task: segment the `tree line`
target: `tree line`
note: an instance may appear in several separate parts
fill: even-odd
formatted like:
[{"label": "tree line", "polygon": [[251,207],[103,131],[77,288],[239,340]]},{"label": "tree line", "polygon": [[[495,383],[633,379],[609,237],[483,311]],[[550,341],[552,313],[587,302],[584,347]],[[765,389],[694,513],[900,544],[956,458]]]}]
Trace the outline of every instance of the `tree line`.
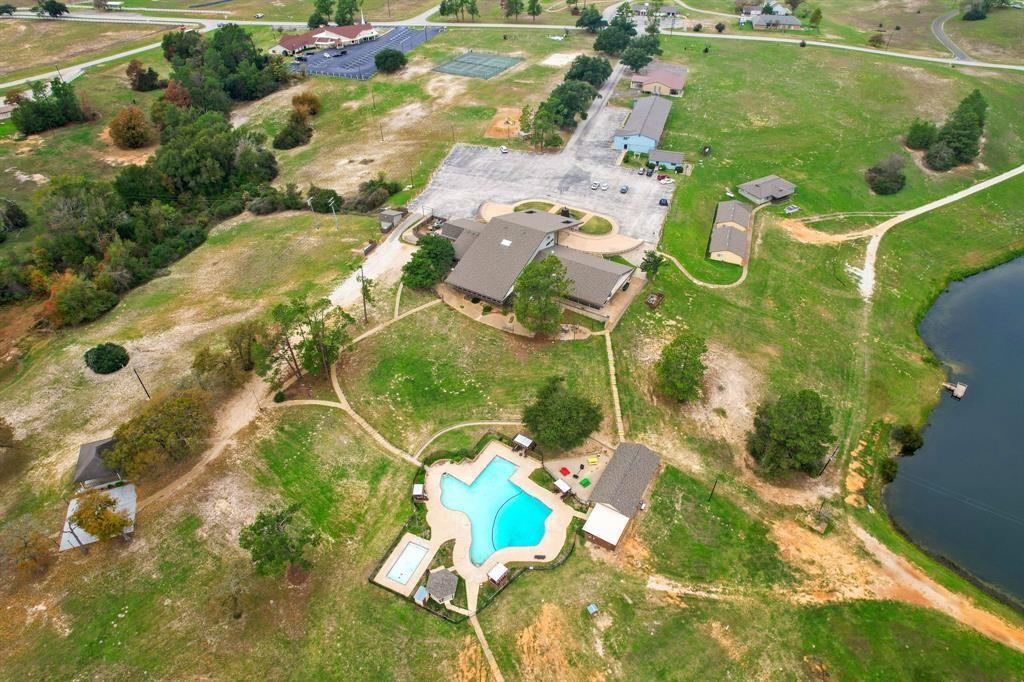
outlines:
[{"label": "tree line", "polygon": [[971,163],[980,153],[980,143],[984,128],[988,106],[987,102],[979,90],[975,89],[959,103],[957,107],[947,118],[941,127],[932,122],[918,118],[911,123],[905,141],[908,148],[925,152],[924,161],[929,168],[936,171],[945,171],[957,166]]}]

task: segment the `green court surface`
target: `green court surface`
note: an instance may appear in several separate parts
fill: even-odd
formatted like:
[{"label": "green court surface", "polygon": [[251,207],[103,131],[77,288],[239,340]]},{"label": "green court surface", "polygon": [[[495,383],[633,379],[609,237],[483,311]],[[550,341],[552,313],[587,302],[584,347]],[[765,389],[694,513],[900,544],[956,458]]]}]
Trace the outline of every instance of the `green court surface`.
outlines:
[{"label": "green court surface", "polygon": [[485,79],[489,79],[520,62],[521,58],[471,51],[454,57],[448,61],[436,67],[434,71],[456,75]]}]

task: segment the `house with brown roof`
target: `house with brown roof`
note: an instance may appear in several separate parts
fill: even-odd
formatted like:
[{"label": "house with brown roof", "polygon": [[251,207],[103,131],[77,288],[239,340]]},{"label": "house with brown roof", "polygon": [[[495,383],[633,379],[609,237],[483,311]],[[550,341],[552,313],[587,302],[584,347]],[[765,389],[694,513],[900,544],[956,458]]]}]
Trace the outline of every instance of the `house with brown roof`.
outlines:
[{"label": "house with brown roof", "polygon": [[358,24],[332,27],[328,26],[321,27],[296,35],[282,35],[277,44],[269,49],[268,53],[286,56],[311,49],[323,49],[343,47],[375,39],[380,36],[376,29],[369,23]]},{"label": "house with brown roof", "polygon": [[671,66],[655,63],[642,70],[638,73],[631,76],[630,87],[653,95],[682,96],[688,77],[688,68],[677,66]]},{"label": "house with brown roof", "polygon": [[795,193],[796,185],[776,175],[770,175],[739,185],[738,190],[742,195],[757,205],[773,201],[779,201],[788,197]]},{"label": "house with brown roof", "polygon": [[628,282],[635,268],[610,261],[558,244],[559,233],[579,227],[580,220],[534,209],[497,216],[485,224],[465,219],[451,220],[442,225],[439,235],[452,241],[455,248],[457,264],[445,280],[447,284],[471,296],[502,306],[513,296],[515,282],[530,263],[553,255],[566,267],[567,279],[572,280],[568,300],[597,310],[609,302]]},{"label": "house with brown roof", "polygon": [[658,96],[649,96],[637,99],[632,111],[623,126],[613,133],[613,148],[621,150],[627,150],[643,154],[648,153],[657,147],[663,133],[671,108],[671,102]]},{"label": "house with brown roof", "polygon": [[605,548],[614,549],[641,508],[646,491],[657,476],[661,465],[660,457],[642,444],[624,442],[619,444],[596,484],[589,501],[594,506],[582,530],[588,539]]}]

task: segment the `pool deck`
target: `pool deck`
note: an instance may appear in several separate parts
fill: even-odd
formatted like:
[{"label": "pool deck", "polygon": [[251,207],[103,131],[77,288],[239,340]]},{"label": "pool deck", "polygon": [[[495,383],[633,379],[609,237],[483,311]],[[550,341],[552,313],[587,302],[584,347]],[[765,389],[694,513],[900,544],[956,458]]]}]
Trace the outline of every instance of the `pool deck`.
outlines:
[{"label": "pool deck", "polygon": [[[432,534],[433,539],[427,540],[412,533],[406,532],[382,565],[378,572],[373,578],[374,582],[407,598],[413,593],[420,582],[423,575],[432,562],[433,558],[443,541],[438,539]],[[406,547],[411,542],[427,548],[427,552],[421,560],[407,582],[403,584],[389,578],[388,574]]]},{"label": "pool deck", "polygon": [[[530,480],[529,475],[542,465],[539,461],[519,455],[502,442],[491,441],[475,460],[455,463],[442,462],[426,469],[427,521],[431,528],[431,556],[442,543],[455,539],[453,561],[455,570],[467,583],[470,611],[475,611],[477,586],[487,581],[487,572],[497,563],[523,562],[542,563],[554,560],[564,545],[569,525],[576,513],[553,492]],[[495,457],[502,457],[518,466],[510,478],[511,482],[549,507],[552,511],[545,521],[545,534],[540,543],[529,547],[509,547],[496,551],[479,567],[470,561],[471,527],[469,518],[462,512],[450,510],[441,504],[441,479],[444,474],[451,474],[469,486]],[[535,555],[544,555],[545,559],[536,559]],[[386,568],[393,560],[389,557]]]}]

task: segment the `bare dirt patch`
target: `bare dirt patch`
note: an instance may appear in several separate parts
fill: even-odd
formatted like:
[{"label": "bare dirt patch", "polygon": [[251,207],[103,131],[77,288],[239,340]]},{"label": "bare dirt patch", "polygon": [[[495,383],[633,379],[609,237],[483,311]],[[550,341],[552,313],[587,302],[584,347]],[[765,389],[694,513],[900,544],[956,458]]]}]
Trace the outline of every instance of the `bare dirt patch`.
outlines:
[{"label": "bare dirt patch", "polygon": [[492,119],[485,136],[490,138],[505,139],[519,135],[520,127],[521,110],[513,107],[500,107]]},{"label": "bare dirt patch", "polygon": [[158,148],[158,144],[136,149],[122,149],[116,146],[109,134],[109,128],[104,128],[99,137],[106,146],[106,149],[98,154],[99,158],[107,163],[118,166],[131,165],[142,165]]},{"label": "bare dirt patch", "polygon": [[568,66],[574,59],[582,53],[578,52],[574,52],[570,53],[554,53],[549,55],[539,63],[544,66],[559,67]]},{"label": "bare dirt patch", "polygon": [[463,645],[458,654],[455,678],[458,682],[488,682],[490,670],[480,647],[474,638],[468,636],[463,639]]},{"label": "bare dirt patch", "polygon": [[569,653],[577,648],[564,614],[558,606],[552,603],[545,603],[535,621],[519,632],[516,636],[516,647],[520,662],[519,671],[526,682],[540,682],[569,680],[596,679],[592,676],[586,678],[581,671],[569,666]]},{"label": "bare dirt patch", "polygon": [[753,427],[754,412],[763,392],[763,380],[760,374],[744,359],[726,347],[715,343],[709,343],[708,350],[703,359],[707,367],[703,398],[686,410],[687,415],[703,428],[712,437],[724,440],[736,446],[743,446],[747,434]]},{"label": "bare dirt patch", "polygon": [[724,625],[718,621],[712,621],[708,623],[708,632],[713,639],[720,645],[730,659],[734,661],[739,660],[746,651],[747,647],[739,643],[732,634],[728,625]]},{"label": "bare dirt patch", "polygon": [[11,305],[0,307],[0,368],[19,356],[18,344],[21,340],[37,323],[41,318],[44,305],[41,301],[36,303]]},{"label": "bare dirt patch", "polygon": [[236,127],[242,126],[254,117],[263,118],[267,117],[269,113],[279,111],[284,112],[291,107],[291,98],[300,92],[311,88],[309,83],[299,83],[290,87],[275,92],[261,99],[238,105],[232,109],[229,119],[232,125]]}]

